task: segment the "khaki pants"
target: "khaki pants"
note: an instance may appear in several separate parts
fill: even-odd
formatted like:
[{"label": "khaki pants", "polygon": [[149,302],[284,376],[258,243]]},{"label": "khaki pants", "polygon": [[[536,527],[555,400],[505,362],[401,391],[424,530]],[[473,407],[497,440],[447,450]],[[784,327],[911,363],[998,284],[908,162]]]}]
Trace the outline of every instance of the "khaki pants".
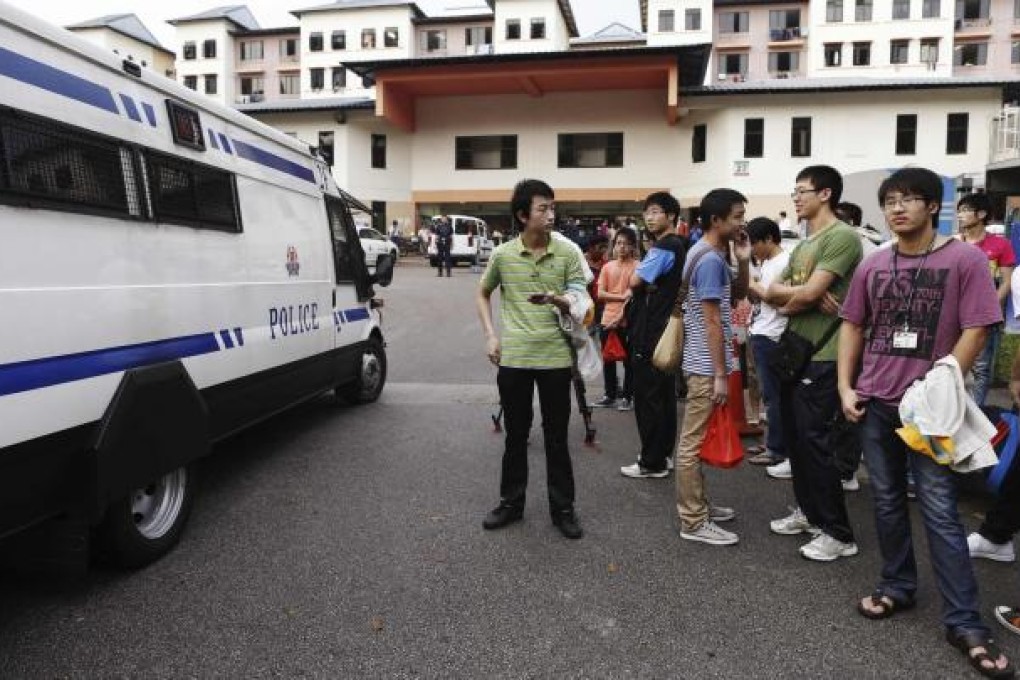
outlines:
[{"label": "khaki pants", "polygon": [[699,455],[713,407],[712,395],[714,377],[687,374],[688,392],[680,436],[676,451],[676,479],[677,509],[684,532],[694,531],[709,519],[709,505],[706,495],[702,465]]}]

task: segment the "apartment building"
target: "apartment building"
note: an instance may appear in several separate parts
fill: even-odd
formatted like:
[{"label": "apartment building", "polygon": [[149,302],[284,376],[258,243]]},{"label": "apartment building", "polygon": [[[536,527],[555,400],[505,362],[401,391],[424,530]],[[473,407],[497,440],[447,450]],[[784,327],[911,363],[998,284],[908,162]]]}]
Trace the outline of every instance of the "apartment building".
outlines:
[{"label": "apartment building", "polygon": [[[733,186],[748,195],[753,215],[790,211],[789,189],[798,170],[811,163],[831,163],[846,173],[848,199],[860,203],[872,222],[880,222],[873,191],[889,169],[913,163],[931,167],[944,176],[948,190],[944,224],[949,227],[956,190],[984,185],[991,127],[1012,98],[1020,49],[1019,0],[801,0],[640,0],[643,31],[613,25],[586,37],[579,36],[569,0],[493,0],[457,11],[428,16],[414,3],[385,0],[338,0],[293,12],[299,26],[266,31],[238,6],[176,20],[181,51],[191,41],[200,52],[205,40],[229,40],[231,67],[220,79],[234,89],[220,94],[242,111],[322,149],[340,183],[374,208],[379,224],[415,225],[425,216],[443,212],[472,213],[505,223],[508,190],[520,176],[541,176],[557,188],[563,210],[572,215],[633,214],[649,191],[670,189],[690,207],[714,186]],[[177,71],[200,88],[204,57]]]},{"label": "apartment building", "polygon": [[100,17],[66,26],[65,28],[88,40],[117,54],[129,61],[171,78],[174,78],[174,63],[176,55],[170,50],[163,46],[135,14],[114,14]]},{"label": "apartment building", "polygon": [[239,90],[238,61],[236,54],[235,37],[239,32],[257,31],[261,28],[254,16],[246,6],[239,5],[214,9],[194,15],[168,20],[176,29],[178,45],[177,80],[193,90],[202,92],[223,104],[235,104]]}]

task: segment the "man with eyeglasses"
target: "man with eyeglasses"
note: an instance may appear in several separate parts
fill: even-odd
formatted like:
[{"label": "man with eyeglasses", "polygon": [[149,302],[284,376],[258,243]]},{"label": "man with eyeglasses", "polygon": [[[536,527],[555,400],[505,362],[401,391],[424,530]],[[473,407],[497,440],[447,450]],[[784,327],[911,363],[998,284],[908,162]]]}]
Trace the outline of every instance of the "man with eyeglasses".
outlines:
[{"label": "man with eyeglasses", "polygon": [[897,243],[870,256],[855,273],[840,313],[843,319],[839,340],[838,379],[841,410],[848,420],[860,423],[860,439],[872,486],[877,533],[882,560],[881,576],[874,592],[858,601],[857,611],[867,619],[885,619],[916,606],[918,574],[911,534],[906,472],[912,469],[931,560],[942,601],[942,620],[948,642],[962,651],[976,670],[987,677],[1014,677],[1009,661],[995,648],[979,611],[977,585],[970,560],[965,532],[957,507],[958,479],[953,469],[907,447],[896,431],[902,426],[898,408],[907,389],[931,370],[936,361],[952,355],[965,374],[985,344],[988,327],[1002,321],[985,255],[975,249],[936,231],[943,195],[942,179],[924,168],[906,168],[893,173],[879,187],[878,198]]},{"label": "man with eyeglasses", "polygon": [[627,319],[631,362],[629,368],[633,373],[633,404],[641,446],[637,463],[620,468],[621,475],[639,479],[667,477],[669,473],[667,460],[675,447],[677,431],[677,410],[675,392],[675,376],[657,370],[651,363],[651,356],[667,324],[680,286],[687,242],[676,234],[676,226],[680,211],[680,203],[669,192],[655,192],[645,199],[643,216],[647,233],[655,240],[631,277],[632,303],[628,306]]},{"label": "man with eyeglasses", "polygon": [[[997,297],[1000,307],[1004,307],[1011,289],[1011,276],[1015,263],[1015,254],[1009,241],[1001,236],[987,232],[987,227],[991,214],[991,202],[986,194],[973,193],[962,197],[957,205],[957,217],[961,239],[979,248],[987,256],[989,268],[997,287]],[[989,328],[987,341],[972,369],[973,383],[969,390],[972,397],[979,406],[983,406],[994,378],[995,360],[1001,338],[1001,324]]]},{"label": "man with eyeglasses", "polygon": [[841,198],[843,183],[840,173],[830,166],[818,165],[805,168],[798,174],[792,196],[798,219],[807,221],[809,235],[798,244],[791,254],[789,263],[780,276],[781,281],[770,285],[763,299],[789,318],[786,333],[792,332],[811,343],[815,350],[802,376],[782,385],[780,391],[783,431],[787,434],[789,459],[766,470],[773,477],[792,477],[796,504],[790,515],[770,522],[770,531],[783,535],[810,534],[813,539],[799,549],[806,559],[825,562],[856,555],[858,550],[847,513],[840,474],[835,464],[833,447],[830,440],[831,424],[839,411],[836,372],[838,305],[862,256],[860,240],[852,228],[837,218],[834,211]]}]

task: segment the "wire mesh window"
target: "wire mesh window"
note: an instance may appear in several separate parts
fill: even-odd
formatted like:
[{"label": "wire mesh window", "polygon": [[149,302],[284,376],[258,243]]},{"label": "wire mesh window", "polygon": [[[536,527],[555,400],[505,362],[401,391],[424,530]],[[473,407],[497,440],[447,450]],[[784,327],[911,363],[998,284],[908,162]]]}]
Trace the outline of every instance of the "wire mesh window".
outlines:
[{"label": "wire mesh window", "polygon": [[234,178],[231,173],[162,154],[149,152],[147,157],[150,179],[154,216],[157,220],[197,227],[240,233],[241,229]]},{"label": "wire mesh window", "polygon": [[57,126],[51,122],[43,123],[0,110],[0,192],[9,199],[36,200],[52,204],[57,208],[87,212],[94,211],[111,212],[127,216],[141,216],[141,204],[136,190],[134,156],[129,152],[122,155],[122,146],[93,133]]}]

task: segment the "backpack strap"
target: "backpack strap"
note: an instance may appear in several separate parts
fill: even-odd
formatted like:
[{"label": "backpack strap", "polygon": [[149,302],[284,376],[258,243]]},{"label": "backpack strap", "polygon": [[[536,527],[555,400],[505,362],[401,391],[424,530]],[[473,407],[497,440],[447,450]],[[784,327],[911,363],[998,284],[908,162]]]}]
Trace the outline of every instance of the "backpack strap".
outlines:
[{"label": "backpack strap", "polygon": [[683,279],[675,302],[672,315],[677,316],[681,316],[683,312],[682,309],[685,303],[689,293],[690,283],[697,266],[702,257],[711,252],[713,248],[707,248],[697,253],[690,263],[690,267]]}]

